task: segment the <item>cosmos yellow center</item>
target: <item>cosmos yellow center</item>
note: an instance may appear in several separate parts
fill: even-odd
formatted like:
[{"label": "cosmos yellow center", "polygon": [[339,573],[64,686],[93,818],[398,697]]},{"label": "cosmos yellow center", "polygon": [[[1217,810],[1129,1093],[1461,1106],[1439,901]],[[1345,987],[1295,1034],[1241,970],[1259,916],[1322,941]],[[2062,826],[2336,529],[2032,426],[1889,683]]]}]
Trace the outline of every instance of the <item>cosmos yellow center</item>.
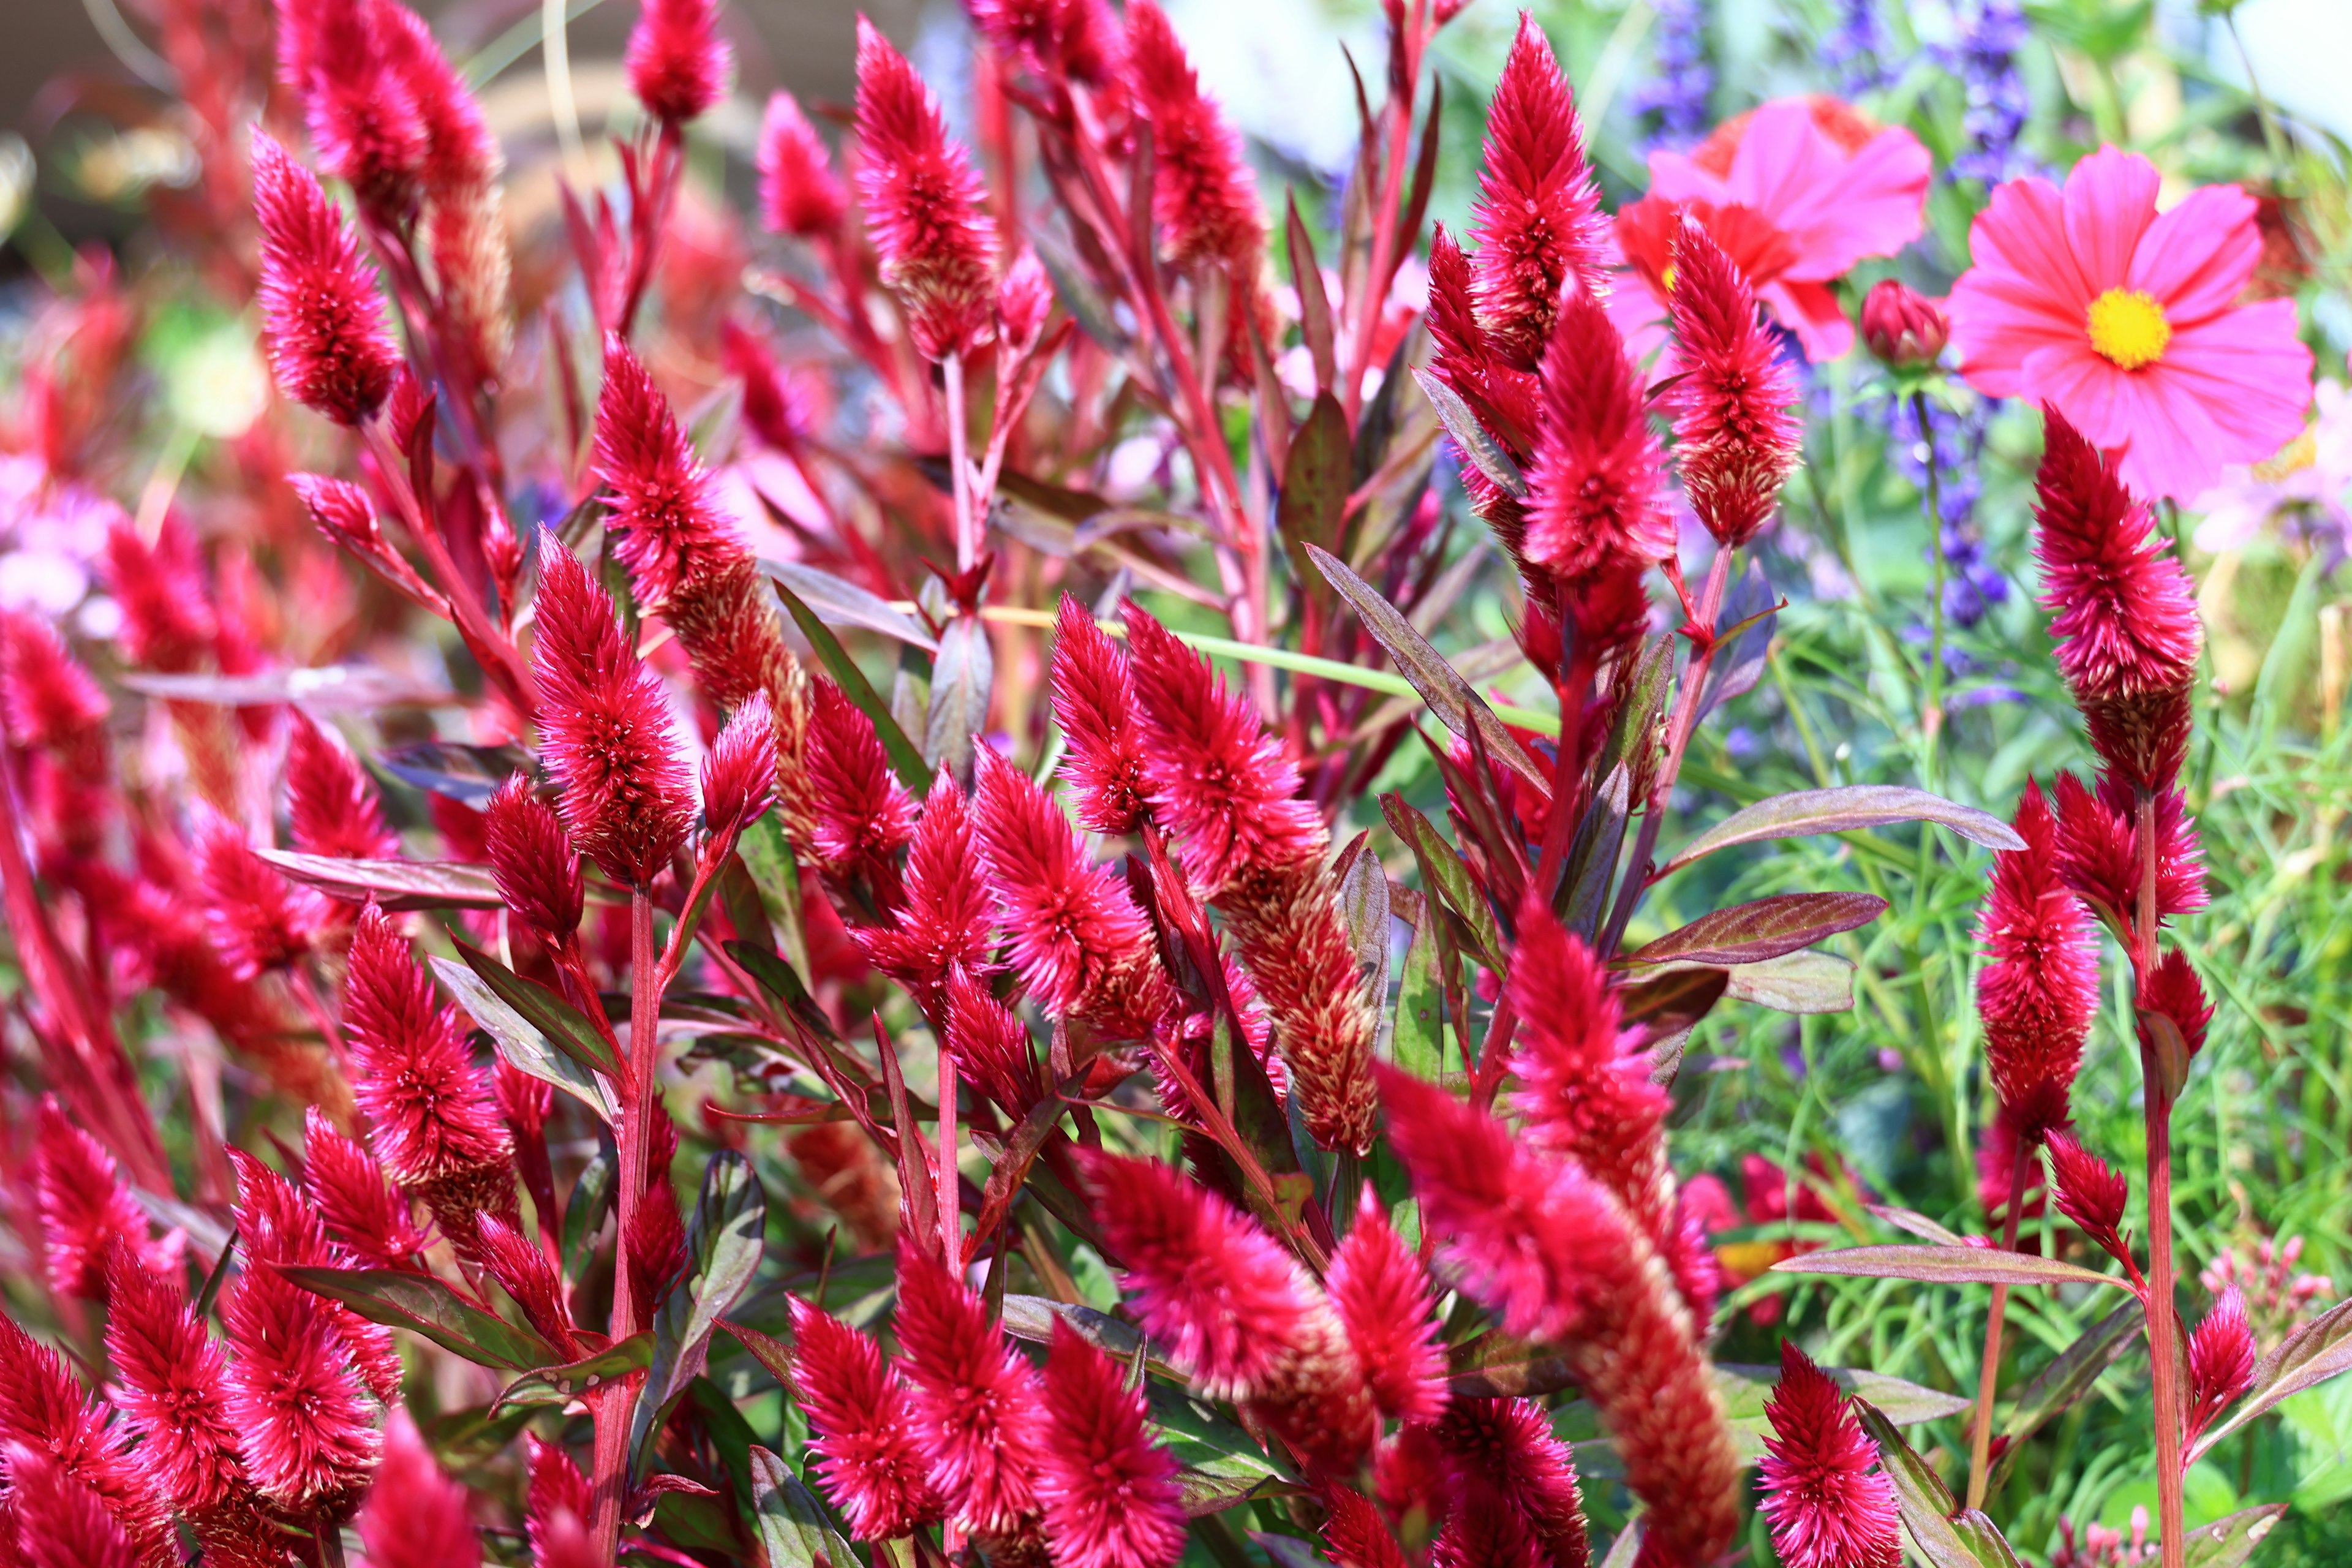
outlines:
[{"label": "cosmos yellow center", "polygon": [[2089,337],[2094,350],[2122,369],[2136,370],[2160,360],[2172,331],[2158,302],[2147,292],[2116,288],[2108,289],[2089,304],[2086,323]]},{"label": "cosmos yellow center", "polygon": [[1674,264],[1669,263],[1664,269],[1661,275],[1661,283],[1669,293],[1675,289],[1677,270]]}]

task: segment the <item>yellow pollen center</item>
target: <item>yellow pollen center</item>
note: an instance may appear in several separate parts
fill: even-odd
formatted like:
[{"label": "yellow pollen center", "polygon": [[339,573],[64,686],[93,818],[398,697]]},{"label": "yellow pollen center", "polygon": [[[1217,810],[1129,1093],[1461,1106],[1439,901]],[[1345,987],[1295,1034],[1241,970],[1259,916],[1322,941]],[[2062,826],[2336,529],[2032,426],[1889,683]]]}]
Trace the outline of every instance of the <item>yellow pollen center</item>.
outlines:
[{"label": "yellow pollen center", "polygon": [[2252,470],[2253,477],[2265,483],[2280,483],[2297,472],[2315,466],[2316,459],[2316,430],[2307,428],[2271,458],[2253,465]]},{"label": "yellow pollen center", "polygon": [[2122,369],[2135,370],[2158,361],[2168,342],[2172,331],[2158,302],[2147,292],[2116,288],[2108,289],[2089,304],[2086,324],[2093,349]]},{"label": "yellow pollen center", "polygon": [[1677,270],[1674,264],[1669,263],[1664,269],[1661,275],[1661,281],[1664,289],[1670,292],[1675,289]]}]

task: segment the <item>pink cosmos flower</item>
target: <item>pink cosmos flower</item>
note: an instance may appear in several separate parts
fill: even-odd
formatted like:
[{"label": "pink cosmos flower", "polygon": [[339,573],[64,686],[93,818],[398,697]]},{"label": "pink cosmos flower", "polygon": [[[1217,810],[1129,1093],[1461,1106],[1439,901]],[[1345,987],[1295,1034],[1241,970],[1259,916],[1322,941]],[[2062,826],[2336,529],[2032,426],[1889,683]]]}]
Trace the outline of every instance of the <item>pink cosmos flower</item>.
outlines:
[{"label": "pink cosmos flower", "polygon": [[2206,186],[2160,216],[2156,206],[2160,177],[2149,160],[2108,146],[2076,164],[2062,191],[2032,176],[2000,185],[1971,230],[1974,268],[1957,281],[1948,306],[1965,376],[1983,393],[2050,404],[2095,446],[2119,455],[2123,482],[2138,494],[2192,500],[2219,479],[2225,465],[2266,460],[2301,432],[2311,393],[2313,357],[2296,337],[2296,309],[2290,299],[2236,304],[2263,253],[2253,199],[2235,186]]},{"label": "pink cosmos flower", "polygon": [[1663,150],[1650,154],[1650,195],[1619,213],[1616,236],[1631,269],[1630,285],[1612,295],[1612,310],[1642,356],[1659,340],[1654,326],[1664,314],[1676,214],[1696,216],[1815,363],[1839,357],[1853,347],[1853,331],[1829,285],[1864,258],[1892,256],[1920,235],[1932,158],[1910,131],[1877,127],[1835,99],[1780,100],[1725,123],[1688,154]]}]

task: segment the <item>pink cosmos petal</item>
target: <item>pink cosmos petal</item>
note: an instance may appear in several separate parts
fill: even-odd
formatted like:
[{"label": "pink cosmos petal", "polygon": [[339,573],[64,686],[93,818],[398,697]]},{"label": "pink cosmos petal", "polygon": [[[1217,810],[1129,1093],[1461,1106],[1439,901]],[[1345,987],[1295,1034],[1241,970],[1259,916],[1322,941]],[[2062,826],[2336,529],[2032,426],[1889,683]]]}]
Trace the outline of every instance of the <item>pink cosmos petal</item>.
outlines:
[{"label": "pink cosmos petal", "polygon": [[2125,386],[2129,375],[2088,348],[2086,337],[2039,348],[2024,359],[2017,380],[2034,398],[2058,405],[2092,445],[2105,449],[2120,448],[2129,441],[2133,429],[2125,414]]},{"label": "pink cosmos petal", "polygon": [[2253,221],[2257,204],[2235,185],[2202,187],[2155,219],[2140,237],[2123,282],[2126,287],[2148,293],[2160,302],[2175,332],[2228,310],[2243,289],[2261,256],[2262,240]]},{"label": "pink cosmos petal", "polygon": [[2126,279],[2141,237],[2152,222],[2160,179],[2152,163],[2108,145],[2079,162],[2070,173],[2065,184],[2063,220],[2069,248],[2089,287],[2090,299]]},{"label": "pink cosmos petal", "polygon": [[2200,397],[2189,395],[2161,365],[2155,374],[2124,374],[2116,377],[2115,422],[2128,433],[2117,467],[2125,486],[2142,496],[2194,496],[2217,478],[2233,445],[2216,424],[2210,405]]},{"label": "pink cosmos petal", "polygon": [[1625,267],[1612,272],[1612,288],[1604,302],[1611,321],[1623,339],[1630,356],[1643,367],[1649,385],[1674,374],[1676,358],[1668,331],[1666,308],[1640,271]]},{"label": "pink cosmos petal", "polygon": [[2309,404],[2315,363],[2310,349],[2299,339],[2296,307],[2291,300],[2274,300],[2245,306],[2219,318],[2176,330],[2160,369],[2204,402],[2215,423],[2240,447],[2229,461],[2264,460],[2301,433]]},{"label": "pink cosmos petal", "polygon": [[[1811,121],[1810,109],[1802,103],[1760,110],[1737,153],[1730,183],[1736,198],[1757,207],[1796,240],[1801,256],[1785,274],[1793,280],[1823,281],[1842,275],[1865,257],[1892,255],[1920,235],[1932,157],[1911,132],[1898,127],[1883,131],[1849,158]],[[1811,145],[1808,154],[1792,160],[1769,193],[1740,196],[1745,167],[1772,154],[1773,149],[1758,142],[1767,120],[1792,119]]]},{"label": "pink cosmos petal", "polygon": [[1724,181],[1697,164],[1687,153],[1661,150],[1651,153],[1649,163],[1651,177],[1650,195],[1678,202],[1697,199],[1719,204],[1739,199],[1731,195]]},{"label": "pink cosmos petal", "polygon": [[1801,283],[1785,278],[1757,290],[1758,298],[1770,305],[1776,318],[1796,334],[1808,360],[1818,363],[1841,357],[1853,348],[1854,331],[1832,291],[1824,284],[1814,282]]},{"label": "pink cosmos petal", "polygon": [[1802,100],[1788,100],[1766,104],[1755,111],[1738,142],[1725,185],[1730,200],[1753,207],[1793,236],[1801,224],[1819,220],[1823,189],[1838,180],[1844,162],[1840,150],[1814,127],[1811,107]]}]

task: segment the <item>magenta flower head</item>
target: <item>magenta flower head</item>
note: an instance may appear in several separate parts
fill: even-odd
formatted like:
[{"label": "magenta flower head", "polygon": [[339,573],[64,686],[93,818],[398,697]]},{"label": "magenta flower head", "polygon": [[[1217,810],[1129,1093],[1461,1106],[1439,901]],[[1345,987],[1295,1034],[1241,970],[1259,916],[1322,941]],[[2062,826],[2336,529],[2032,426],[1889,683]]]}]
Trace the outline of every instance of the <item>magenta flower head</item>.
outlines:
[{"label": "magenta flower head", "polygon": [[914,799],[894,774],[872,721],[831,680],[820,678],[813,683],[812,720],[808,745],[808,768],[814,788],[815,827],[814,846],[822,863],[849,874],[865,873],[895,888],[895,855],[914,837]]},{"label": "magenta flower head", "polygon": [[1039,1488],[1054,1568],[1170,1568],[1181,1553],[1185,1538],[1185,1516],[1174,1456],[1152,1441],[1142,1388],[1128,1386],[1124,1369],[1056,1318],[1045,1374]]},{"label": "magenta flower head", "polygon": [[1057,611],[1051,673],[1055,718],[1066,738],[1060,773],[1072,792],[1077,821],[1095,831],[1117,837],[1134,833],[1151,810],[1144,786],[1141,742],[1137,728],[1133,677],[1126,653],[1076,598],[1065,593]]},{"label": "magenta flower head", "polygon": [[1897,1568],[1901,1555],[1893,1482],[1875,1468],[1878,1457],[1836,1384],[1792,1342],[1782,1341],[1782,1375],[1765,1408],[1773,1434],[1766,1438],[1767,1455],[1759,1464],[1764,1496],[1761,1507],[1781,1561],[1790,1568]]},{"label": "magenta flower head", "polygon": [[357,1506],[381,1458],[382,1439],[373,1424],[374,1409],[324,1300],[289,1282],[274,1266],[251,1267],[229,1283],[221,1309],[234,1354],[227,1374],[227,1407],[247,1471],[268,1500],[298,1517],[341,1521]]},{"label": "magenta flower head", "polygon": [[1493,352],[1509,365],[1533,372],[1544,356],[1563,292],[1591,298],[1605,291],[1609,252],[1607,228],[1569,82],[1539,26],[1524,11],[1489,110],[1479,196],[1471,230],[1479,246],[1474,259],[1478,315]]},{"label": "magenta flower head", "polygon": [[1871,353],[1883,363],[1897,369],[1918,369],[1934,364],[1948,341],[1951,324],[1943,310],[1898,279],[1890,278],[1875,283],[1865,297],[1860,314],[1861,332]]},{"label": "magenta flower head", "polygon": [[1135,104],[1150,127],[1153,145],[1153,208],[1162,253],[1179,268],[1206,260],[1223,263],[1237,292],[1255,291],[1267,237],[1264,210],[1237,132],[1217,104],[1202,91],[1194,68],[1166,15],[1153,0],[1136,0],[1127,7],[1128,84]]},{"label": "magenta flower head", "polygon": [[1642,377],[1603,306],[1586,293],[1563,300],[1542,360],[1541,429],[1528,481],[1530,493],[1524,547],[1527,561],[1572,583],[1663,560],[1673,551],[1672,531],[1663,503],[1663,458],[1648,423]]},{"label": "magenta flower head", "polygon": [[0,1439],[0,1472],[5,1475],[10,1489],[0,1503],[0,1541],[5,1541],[10,1563],[27,1568],[137,1568],[142,1559],[96,1489],[49,1455],[22,1443]]},{"label": "magenta flower head", "polygon": [[884,280],[905,303],[915,344],[926,358],[936,361],[976,349],[992,329],[997,236],[986,208],[986,194],[968,150],[950,137],[937,100],[907,59],[861,15],[858,25],[856,130],[859,146],[856,182]]},{"label": "magenta flower head", "polygon": [[764,691],[752,694],[733,712],[705,756],[701,779],[704,820],[715,839],[730,840],[765,813],[775,797],[777,752],[772,707]]},{"label": "magenta flower head", "polygon": [[631,91],[652,117],[672,126],[698,119],[726,94],[732,60],[730,48],[719,33],[716,0],[643,0],[639,17],[628,41],[624,62]]},{"label": "magenta flower head", "polygon": [[484,837],[494,879],[502,900],[516,916],[544,939],[559,942],[568,940],[578,928],[583,912],[584,887],[582,865],[554,810],[536,796],[526,775],[515,773],[494,793],[484,814]]},{"label": "magenta flower head", "polygon": [[109,1405],[85,1394],[58,1353],[30,1338],[13,1320],[0,1314],[0,1442],[9,1446],[0,1470],[16,1488],[37,1463],[53,1464],[64,1478],[94,1492],[106,1517],[138,1547],[143,1561],[161,1562],[173,1547],[165,1502],[129,1441],[130,1430],[109,1423]]},{"label": "magenta flower head", "polygon": [[771,96],[763,114],[756,153],[761,216],[770,231],[808,239],[833,235],[838,228],[847,207],[847,195],[833,167],[830,153],[792,94],[780,89]]},{"label": "magenta flower head", "polygon": [[2221,1291],[2209,1314],[2191,1333],[2189,1349],[2189,1404],[2186,1417],[2185,1441],[2192,1445],[2216,1416],[2253,1383],[2258,1350],[2242,1294],[2233,1284]]},{"label": "magenta flower head", "polygon": [[1438,1342],[1433,1292],[1426,1268],[1392,1227],[1385,1206],[1368,1183],[1354,1223],[1334,1254],[1325,1284],[1381,1415],[1407,1422],[1433,1421],[1446,1405],[1444,1348]]},{"label": "magenta flower head", "polygon": [[662,873],[687,836],[696,812],[692,792],[678,749],[670,706],[660,682],[626,645],[611,596],[590,580],[586,569],[552,533],[542,533],[533,663],[541,699],[541,721],[547,766],[561,788],[561,817],[574,844],[619,882],[645,886]]},{"label": "magenta flower head", "polygon": [[174,1266],[177,1258],[150,1246],[148,1219],[102,1143],[69,1119],[52,1096],[44,1096],[39,1109],[32,1172],[46,1274],[53,1291],[89,1300],[105,1300],[109,1248],[120,1242],[159,1267]]},{"label": "magenta flower head", "polygon": [[218,813],[198,807],[193,865],[205,907],[205,922],[217,952],[233,975],[245,980],[294,963],[309,952],[331,914],[323,897],[307,887],[296,887],[256,854],[243,829]]},{"label": "magenta flower head", "polygon": [[175,1279],[147,1268],[127,1248],[117,1247],[109,1255],[110,1294],[106,1343],[119,1377],[112,1396],[140,1436],[139,1464],[163,1497],[180,1512],[201,1513],[235,1500],[248,1488],[227,1403],[226,1347],[209,1334]]},{"label": "magenta flower head", "polygon": [[1676,464],[1693,509],[1718,542],[1729,548],[1744,544],[1769,521],[1782,483],[1798,462],[1802,435],[1791,409],[1801,398],[1798,385],[1775,337],[1762,323],[1749,282],[1703,226],[1685,220],[1672,243],[1675,278],[1668,307],[1685,373],[1672,393]]},{"label": "magenta flower head", "polygon": [[961,788],[949,770],[941,769],[936,776],[908,845],[900,898],[887,925],[863,928],[856,935],[877,967],[908,987],[920,1004],[936,1014],[942,986],[958,975],[983,977],[992,973],[992,910],[973,842],[970,814]]},{"label": "magenta flower head", "polygon": [[2129,1187],[2124,1175],[2084,1149],[2069,1132],[2053,1131],[2046,1139],[2058,1210],[2110,1255],[2129,1268],[2136,1268],[2121,1235]]},{"label": "magenta flower head", "polygon": [[2020,1135],[2031,1142],[2070,1121],[2069,1098],[2090,1025],[2099,1005],[2098,956],[2090,913],[2063,879],[2057,852],[2057,823],[2037,784],[2029,781],[2013,822],[2025,848],[1997,853],[1992,886],[1979,917],[1978,938],[1989,961],[1979,975],[1978,1000],[1991,1079]]},{"label": "magenta flower head", "polygon": [[742,549],[731,527],[719,517],[711,483],[669,404],[623,337],[611,332],[605,342],[604,384],[596,414],[593,462],[597,478],[605,485],[610,510],[606,525],[615,531],[614,553],[627,570],[637,596],[646,608],[658,612],[730,566]]},{"label": "magenta flower head", "polygon": [[407,1268],[428,1244],[413,1221],[409,1200],[394,1189],[376,1157],[336,1130],[316,1104],[305,1110],[304,1186],[317,1205],[330,1237],[376,1268]]},{"label": "magenta flower head", "polygon": [[909,1397],[917,1437],[929,1463],[931,1477],[956,1520],[982,1539],[1010,1542],[1036,1532],[1038,1446],[1045,1436],[1037,1373],[1025,1358],[1009,1345],[976,1294],[902,1232],[898,1255],[898,1296],[895,1329],[912,1384]]},{"label": "magenta flower head", "polygon": [[405,1407],[393,1409],[384,1426],[382,1458],[371,1491],[352,1523],[371,1564],[385,1568],[467,1568],[479,1562],[481,1547],[469,1515],[469,1494],[465,1487],[445,1472]]},{"label": "magenta flower head", "polygon": [[793,1389],[808,1417],[817,1475],[856,1540],[880,1541],[902,1534],[941,1517],[941,1503],[930,1481],[930,1469],[915,1434],[906,1386],[870,1337],[795,1298],[791,1303],[794,1337]]},{"label": "magenta flower head", "polygon": [[314,175],[291,159],[265,132],[255,130],[252,143],[256,209],[262,235],[260,300],[269,358],[279,385],[288,396],[342,425],[355,426],[383,405],[401,355],[390,335],[373,269]]},{"label": "magenta flower head", "polygon": [[289,814],[295,847],[303,853],[346,858],[387,858],[398,856],[399,841],[383,818],[380,798],[351,753],[329,740],[313,721],[298,711],[291,721],[286,773]]}]

